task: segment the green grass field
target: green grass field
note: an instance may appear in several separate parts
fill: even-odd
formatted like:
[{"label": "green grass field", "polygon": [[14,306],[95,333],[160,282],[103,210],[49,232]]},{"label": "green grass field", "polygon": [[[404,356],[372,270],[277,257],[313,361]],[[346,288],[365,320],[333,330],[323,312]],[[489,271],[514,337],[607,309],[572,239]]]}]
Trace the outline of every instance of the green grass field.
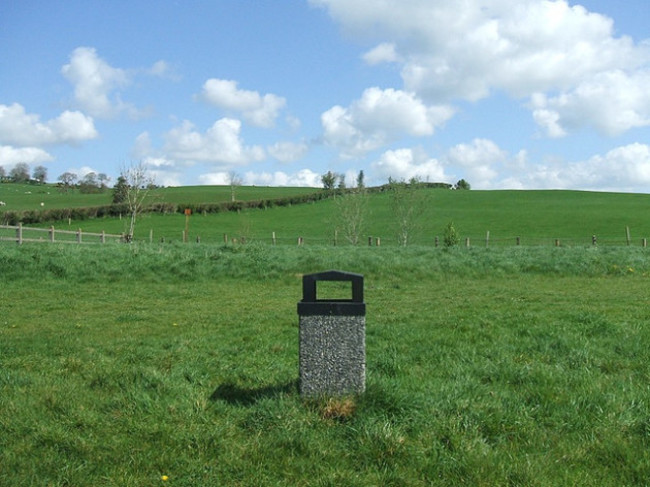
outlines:
[{"label": "green grass field", "polygon": [[[629,247],[460,249],[291,246],[140,245],[68,246],[1,244],[0,254],[0,486],[275,485],[300,486],[563,485],[604,486],[647,485],[650,474],[650,305],[647,291],[650,265],[646,249]],[[367,393],[360,397],[304,401],[298,395],[298,319],[295,305],[301,298],[301,274],[336,268],[364,274],[367,311]]]},{"label": "green grass field", "polygon": [[[592,235],[597,235],[598,245],[626,245],[626,227],[630,229],[631,245],[640,246],[643,238],[650,239],[650,195],[578,192],[572,191],[472,191],[422,190],[425,201],[412,237],[414,244],[433,246],[436,237],[442,242],[444,227],[452,220],[461,236],[461,246],[468,237],[472,246],[485,247],[487,232],[490,232],[489,246],[515,246],[518,236],[522,246],[540,245],[553,246],[558,239],[561,245],[588,246],[592,244]],[[274,231],[277,243],[295,245],[299,237],[303,237],[305,244],[332,245],[335,239],[335,230],[341,226],[336,201],[329,199],[317,202],[283,207],[212,214],[193,214],[189,220],[189,241],[196,241],[197,236],[205,243],[224,243],[224,237],[270,243]],[[395,246],[397,232],[388,194],[371,194],[369,198],[367,215],[364,220],[361,241],[366,246],[369,237],[380,238],[382,245]],[[148,241],[152,235],[154,241],[181,241],[186,222],[185,215],[150,213],[142,215],[136,226],[136,239]],[[101,219],[52,223],[58,229],[119,234],[127,230],[127,219],[107,218]],[[347,242],[339,231],[338,244],[343,245]],[[49,223],[40,226],[50,227]]]}]

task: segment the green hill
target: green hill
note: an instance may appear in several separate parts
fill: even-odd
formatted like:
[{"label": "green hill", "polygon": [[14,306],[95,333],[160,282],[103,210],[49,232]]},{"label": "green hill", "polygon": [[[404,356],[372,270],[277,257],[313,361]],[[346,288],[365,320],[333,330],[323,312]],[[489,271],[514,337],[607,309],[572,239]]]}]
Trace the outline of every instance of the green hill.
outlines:
[{"label": "green hill", "polygon": [[[464,244],[468,237],[472,246],[484,246],[489,231],[489,245],[515,245],[518,236],[522,245],[554,245],[556,238],[564,245],[590,245],[594,234],[599,244],[626,245],[626,227],[630,232],[632,245],[640,245],[643,238],[650,237],[650,222],[648,218],[650,195],[640,194],[568,191],[457,191],[438,189],[421,189],[417,206],[416,227],[411,233],[410,244],[433,245],[436,237],[442,242],[444,227],[452,220]],[[189,239],[221,243],[226,235],[230,239],[271,242],[274,231],[277,243],[295,244],[300,236],[306,244],[333,244],[337,234],[337,244],[346,244],[342,229],[339,199],[330,199],[297,205],[211,214],[195,213],[188,220]],[[361,233],[361,242],[367,244],[370,236],[375,244],[378,237],[382,245],[395,245],[398,232],[389,192],[369,193]],[[151,214],[141,215],[136,228],[136,239],[181,240],[186,223],[184,214]],[[230,187],[187,187],[159,189],[153,198],[175,204],[229,201]],[[46,208],[50,205],[82,205],[109,199],[108,194],[99,195],[59,194],[38,192],[40,187],[32,187],[32,194],[22,194],[15,200],[25,207],[43,198]],[[321,191],[313,188],[273,188],[239,187],[236,194],[238,200],[283,197]],[[92,232],[122,233],[127,221],[117,217],[69,222],[72,228]],[[14,185],[1,185],[0,201],[4,199]],[[69,227],[66,221],[54,223],[55,227]]]}]

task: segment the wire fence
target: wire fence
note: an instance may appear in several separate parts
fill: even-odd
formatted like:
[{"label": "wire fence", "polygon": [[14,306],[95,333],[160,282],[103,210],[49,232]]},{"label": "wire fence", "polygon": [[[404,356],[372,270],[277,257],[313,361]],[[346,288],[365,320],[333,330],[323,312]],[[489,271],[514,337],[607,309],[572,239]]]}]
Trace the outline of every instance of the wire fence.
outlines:
[{"label": "wire fence", "polygon": [[[221,243],[227,245],[242,245],[255,242],[274,245],[355,246],[383,247],[384,246],[395,247],[400,245],[394,236],[362,235],[354,242],[337,234],[331,236],[321,235],[285,235],[278,232],[273,232],[269,234],[224,234],[222,239],[217,238],[203,239],[199,236],[186,236],[183,231],[182,238],[183,242],[209,243]],[[629,235],[625,236],[598,236],[594,235],[578,236],[556,236],[552,237],[534,236],[527,237],[517,236],[492,236],[488,234],[480,236],[474,235],[461,237],[455,246],[468,248],[477,247],[542,246],[568,247],[601,246],[636,246],[647,247],[647,238],[632,239]],[[413,245],[435,247],[443,247],[448,246],[442,237],[436,236],[419,236],[410,241],[407,245]],[[159,240],[163,242],[174,240],[163,237]],[[152,230],[149,241],[154,242]]]},{"label": "wire fence", "polygon": [[[179,241],[186,243],[203,244],[242,245],[253,243],[261,243],[282,246],[346,246],[395,247],[400,245],[394,236],[363,235],[352,241],[336,233],[330,236],[324,235],[287,235],[280,232],[273,232],[265,234],[231,234],[223,233],[221,238],[214,233],[205,238],[184,231],[175,238],[167,236],[155,236],[151,229],[148,238],[135,239],[140,242],[161,243]],[[632,238],[628,229],[625,235],[607,236],[588,235],[582,236],[511,236],[491,235],[489,231],[484,235],[461,236],[455,246],[469,248],[483,247],[542,246],[569,247],[604,246],[634,246],[647,247],[647,238]],[[79,229],[75,231],[56,229],[52,226],[48,228],[25,227],[20,224],[15,226],[9,225],[0,225],[0,241],[15,242],[19,244],[31,242],[69,243],[89,243],[126,242],[131,241],[123,234],[115,234],[86,232]],[[407,244],[412,245],[435,247],[444,247],[448,246],[440,236],[419,235]]]}]

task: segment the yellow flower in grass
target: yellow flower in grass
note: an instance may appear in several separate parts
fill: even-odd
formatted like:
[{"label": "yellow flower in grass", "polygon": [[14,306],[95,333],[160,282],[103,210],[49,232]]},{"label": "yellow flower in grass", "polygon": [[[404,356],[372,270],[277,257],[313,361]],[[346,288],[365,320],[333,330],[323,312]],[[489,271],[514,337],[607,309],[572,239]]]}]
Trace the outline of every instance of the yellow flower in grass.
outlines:
[{"label": "yellow flower in grass", "polygon": [[163,482],[168,480],[170,478],[166,475],[162,475],[161,478],[161,479]]}]

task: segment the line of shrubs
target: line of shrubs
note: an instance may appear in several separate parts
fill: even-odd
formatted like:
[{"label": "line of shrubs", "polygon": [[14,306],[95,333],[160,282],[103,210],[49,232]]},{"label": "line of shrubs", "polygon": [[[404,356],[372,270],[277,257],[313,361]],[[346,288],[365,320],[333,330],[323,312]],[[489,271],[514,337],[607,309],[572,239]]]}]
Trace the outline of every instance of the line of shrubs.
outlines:
[{"label": "line of shrubs", "polygon": [[81,220],[117,216],[128,213],[127,205],[110,205],[106,206],[90,207],[67,208],[36,210],[12,211],[4,212],[1,216],[3,225],[17,225],[18,223],[29,224],[37,224],[64,220],[68,219]]},{"label": "line of shrubs", "polygon": [[[144,212],[151,212],[168,214],[177,213],[184,213],[187,208],[193,213],[207,214],[242,210],[247,209],[262,209],[314,202],[331,197],[334,193],[323,192],[270,199],[211,203],[194,203],[182,204],[159,202],[153,204],[146,208]],[[2,224],[6,225],[29,224],[38,224],[65,220],[69,219],[80,220],[109,217],[114,217],[130,214],[127,204],[113,204],[104,206],[17,211],[8,211],[1,214]]]}]

